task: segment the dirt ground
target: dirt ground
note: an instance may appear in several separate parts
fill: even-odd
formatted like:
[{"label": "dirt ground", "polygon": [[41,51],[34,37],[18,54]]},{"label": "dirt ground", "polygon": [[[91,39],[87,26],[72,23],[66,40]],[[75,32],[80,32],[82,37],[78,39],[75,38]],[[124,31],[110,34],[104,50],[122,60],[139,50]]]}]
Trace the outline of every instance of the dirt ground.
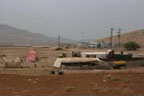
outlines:
[{"label": "dirt ground", "polygon": [[[34,48],[32,49],[36,49],[39,59],[38,64],[38,68],[44,67],[45,68],[51,68],[54,63],[57,57],[58,59],[59,55],[59,54],[64,53],[68,56],[71,56],[73,50],[74,51],[104,51],[102,50],[98,50],[90,49],[92,50],[86,49],[70,49],[58,50],[56,51],[54,47],[49,47],[51,48]],[[32,48],[15,48],[9,47],[9,48],[7,47],[3,48],[5,47],[0,47],[0,57],[3,55],[5,55],[9,57],[10,58],[19,56],[20,57],[24,59],[25,59],[26,53]],[[4,63],[1,57],[0,59],[0,65],[1,67]],[[25,63],[24,61],[23,63]],[[105,52],[105,49],[104,50]]]},{"label": "dirt ground", "polygon": [[94,96],[98,95],[103,96],[142,96],[143,93],[144,95],[143,73],[132,72],[128,72],[106,73],[100,72],[98,73],[77,73],[61,75],[38,76],[16,75],[4,74],[0,74],[0,96],[8,96],[6,95],[15,96]]},{"label": "dirt ground", "polygon": [[[87,51],[103,51],[106,49],[102,50],[97,50],[75,49],[68,49],[57,51],[54,50],[54,48],[36,48],[40,61],[38,61],[38,68],[0,68],[0,96],[143,96],[144,94],[144,68],[123,69],[121,70],[78,70],[80,71],[74,70],[64,71],[64,75],[54,75],[50,74],[50,70],[52,69],[52,65],[57,57],[58,57],[60,53],[65,53],[69,56],[71,56],[71,52],[75,50],[78,51],[86,50]],[[17,56],[24,58],[26,53],[30,48],[0,48],[0,56],[5,54],[5,55],[14,57]],[[0,65],[3,66],[4,64],[3,60],[0,57]]]},{"label": "dirt ground", "polygon": [[[59,55],[59,54],[64,53],[68,56],[71,56],[73,50],[74,51],[96,51],[94,52],[98,51],[101,52],[109,50],[107,49],[80,49],[76,48],[74,49],[70,49],[58,50],[56,51],[54,47],[50,47],[48,48],[33,48],[33,49],[37,49],[36,50],[38,54],[39,59],[38,63],[38,67],[40,68],[42,67],[51,68],[56,59]],[[24,59],[25,61],[26,52],[27,54],[28,50],[29,50],[32,48],[28,48],[18,47],[20,48],[14,47],[15,48],[9,47],[0,47],[0,66],[3,66],[4,63],[1,57],[3,55],[5,55],[11,58],[12,57],[16,57],[18,56]],[[141,49],[140,51],[130,52],[131,53],[138,54],[142,54],[143,52]],[[116,49],[114,50],[120,52],[121,49]],[[24,64],[26,63],[24,62],[23,62]]]}]

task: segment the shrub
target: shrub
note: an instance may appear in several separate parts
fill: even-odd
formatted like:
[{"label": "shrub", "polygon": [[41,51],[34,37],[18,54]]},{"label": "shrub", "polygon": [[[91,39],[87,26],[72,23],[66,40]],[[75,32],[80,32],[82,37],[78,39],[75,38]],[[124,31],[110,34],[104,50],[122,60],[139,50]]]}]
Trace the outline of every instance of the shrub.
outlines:
[{"label": "shrub", "polygon": [[100,88],[95,87],[94,86],[93,91],[98,92],[102,91],[101,90]]},{"label": "shrub", "polygon": [[97,82],[94,86],[93,91],[98,92],[102,91],[101,90],[100,86],[99,88]]},{"label": "shrub", "polygon": [[123,45],[125,49],[129,50],[133,50],[134,51],[138,49],[136,48],[140,48],[140,45],[135,42],[128,42]]},{"label": "shrub", "polygon": [[69,86],[64,89],[68,92],[72,92],[76,90],[76,87],[72,86]]},{"label": "shrub", "polygon": [[114,76],[110,74],[109,74],[105,76],[105,78],[111,81],[120,81],[121,80],[120,77]]},{"label": "shrub", "polygon": [[63,48],[57,47],[56,46],[55,50],[63,50]]}]

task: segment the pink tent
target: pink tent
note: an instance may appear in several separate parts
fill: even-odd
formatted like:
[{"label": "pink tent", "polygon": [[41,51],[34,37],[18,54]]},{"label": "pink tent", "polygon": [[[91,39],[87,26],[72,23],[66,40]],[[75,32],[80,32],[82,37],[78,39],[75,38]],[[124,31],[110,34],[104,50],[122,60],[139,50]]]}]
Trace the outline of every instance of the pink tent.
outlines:
[{"label": "pink tent", "polygon": [[26,55],[26,61],[29,62],[33,62],[37,61],[37,55],[36,51],[32,50],[28,51],[28,53]]}]

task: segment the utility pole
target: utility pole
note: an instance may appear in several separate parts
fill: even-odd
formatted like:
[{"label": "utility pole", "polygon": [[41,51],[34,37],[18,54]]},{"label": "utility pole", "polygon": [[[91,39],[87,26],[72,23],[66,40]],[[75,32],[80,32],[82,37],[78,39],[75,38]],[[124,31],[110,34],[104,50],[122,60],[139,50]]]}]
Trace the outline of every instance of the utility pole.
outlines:
[{"label": "utility pole", "polygon": [[117,31],[118,35],[119,43],[119,48],[121,45],[121,29],[120,27],[118,33]]},{"label": "utility pole", "polygon": [[111,28],[111,32],[109,33],[111,33],[110,42],[111,50],[113,47],[113,30],[115,29]]},{"label": "utility pole", "polygon": [[58,47],[60,47],[60,39],[61,39],[60,35],[58,35]]},{"label": "utility pole", "polygon": [[[144,51],[144,32],[142,32],[143,33],[142,39],[143,38],[143,41],[142,42],[143,42],[143,45],[142,45],[143,46],[143,51]],[[144,52],[143,53],[144,53]]]},{"label": "utility pole", "polygon": [[84,42],[84,32],[81,32],[81,37],[82,35],[81,39],[81,42]]}]

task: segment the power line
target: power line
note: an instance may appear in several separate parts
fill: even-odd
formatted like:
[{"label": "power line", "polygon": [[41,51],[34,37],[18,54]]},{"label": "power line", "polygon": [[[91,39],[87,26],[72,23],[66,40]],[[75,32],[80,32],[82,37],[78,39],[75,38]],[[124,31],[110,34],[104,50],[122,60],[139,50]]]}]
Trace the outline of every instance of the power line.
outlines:
[{"label": "power line", "polygon": [[81,37],[82,35],[81,39],[81,42],[84,42],[84,32],[81,32]]}]

